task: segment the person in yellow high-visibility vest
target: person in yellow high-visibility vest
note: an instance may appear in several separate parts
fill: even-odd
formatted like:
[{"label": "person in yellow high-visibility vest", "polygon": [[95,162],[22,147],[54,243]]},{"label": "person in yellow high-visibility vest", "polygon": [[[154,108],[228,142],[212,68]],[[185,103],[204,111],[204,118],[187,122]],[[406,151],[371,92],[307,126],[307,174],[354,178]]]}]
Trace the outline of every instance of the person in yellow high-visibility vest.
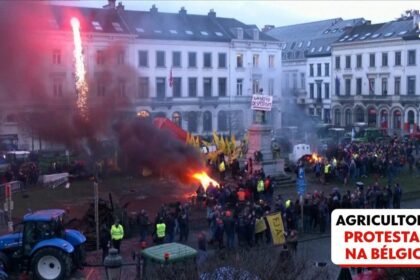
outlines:
[{"label": "person in yellow high-visibility vest", "polygon": [[156,244],[160,244],[164,243],[164,241],[166,233],[166,225],[163,220],[164,219],[160,219],[158,223],[157,222],[155,231],[156,237]]},{"label": "person in yellow high-visibility vest", "polygon": [[111,233],[112,246],[119,251],[117,252],[120,253],[120,248],[121,242],[124,236],[124,231],[123,226],[119,223],[119,219],[115,219],[115,223],[112,225],[110,233]]}]

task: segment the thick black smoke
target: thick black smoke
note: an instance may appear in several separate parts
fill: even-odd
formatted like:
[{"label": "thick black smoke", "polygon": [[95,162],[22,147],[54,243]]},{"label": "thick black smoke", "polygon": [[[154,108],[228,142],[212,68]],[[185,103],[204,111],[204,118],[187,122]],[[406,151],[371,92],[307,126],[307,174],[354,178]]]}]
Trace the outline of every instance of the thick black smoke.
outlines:
[{"label": "thick black smoke", "polygon": [[118,135],[118,140],[121,151],[127,161],[127,164],[134,168],[146,167],[151,169],[156,172],[161,172],[184,181],[188,179],[188,177],[192,172],[204,169],[202,160],[198,151],[175,138],[169,132],[158,130],[149,120],[140,118],[129,121],[121,122],[115,125],[115,130]]}]

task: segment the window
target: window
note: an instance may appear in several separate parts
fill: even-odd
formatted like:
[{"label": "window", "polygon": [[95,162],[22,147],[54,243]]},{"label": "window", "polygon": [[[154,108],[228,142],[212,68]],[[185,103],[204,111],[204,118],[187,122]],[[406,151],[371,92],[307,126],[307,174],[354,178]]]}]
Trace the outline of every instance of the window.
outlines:
[{"label": "window", "polygon": [[319,63],[317,65],[317,76],[321,76],[322,72],[321,74],[322,69],[322,65],[323,64]]},{"label": "window", "polygon": [[311,83],[309,85],[310,92],[309,90],[310,94],[310,99],[314,99],[314,85],[315,84]]},{"label": "window", "polygon": [[340,79],[337,77],[336,76],[335,83],[335,94],[336,96],[340,96]]},{"label": "window", "polygon": [[192,68],[196,68],[197,67],[196,58],[196,53],[194,52],[189,52],[188,55],[188,67]]},{"label": "window", "polygon": [[53,83],[53,96],[57,97],[61,97],[63,95],[62,82],[61,80],[54,80]]},{"label": "window", "polygon": [[218,116],[218,131],[227,131],[228,129],[228,120],[227,113],[224,111],[219,111]]},{"label": "window", "polygon": [[408,63],[406,63],[410,66],[412,66],[416,64],[416,51],[414,50],[409,50],[408,53]]},{"label": "window", "polygon": [[226,62],[226,53],[219,53],[218,56],[218,67],[221,68],[225,68],[227,67]]},{"label": "window", "polygon": [[163,51],[157,51],[156,54],[156,67],[165,67],[165,52]]},{"label": "window", "polygon": [[328,83],[324,83],[324,93],[325,99],[329,99],[330,97],[330,84]]},{"label": "window", "polygon": [[345,126],[349,126],[353,124],[352,117],[352,113],[351,109],[347,109],[345,112]]},{"label": "window", "polygon": [[53,50],[52,61],[53,64],[56,65],[60,65],[61,63],[61,51],[57,49],[55,50]]},{"label": "window", "polygon": [[100,80],[98,80],[97,83],[97,96],[100,97],[104,97],[106,93],[106,88],[104,82]]},{"label": "window", "polygon": [[335,59],[335,69],[340,69],[340,56],[336,56]]},{"label": "window", "polygon": [[206,68],[211,68],[212,66],[212,57],[211,53],[204,53],[203,56],[203,67]]},{"label": "window", "polygon": [[160,99],[161,99],[165,98],[166,94],[166,78],[160,77],[158,78],[156,78],[156,97]]},{"label": "window", "polygon": [[396,51],[395,54],[395,66],[401,66],[401,51]]},{"label": "window", "polygon": [[119,51],[117,55],[117,63],[118,65],[122,65],[125,64],[125,52],[123,51]]},{"label": "window", "polygon": [[191,132],[197,132],[198,124],[198,122],[197,113],[192,111],[188,113],[188,118],[187,116],[188,122],[188,131]]},{"label": "window", "polygon": [[370,78],[368,79],[369,85],[369,95],[374,95],[375,93],[375,80],[374,78]]},{"label": "window", "polygon": [[103,31],[103,29],[100,24],[100,23],[96,21],[92,21],[92,24],[95,30],[99,31]]},{"label": "window", "polygon": [[117,32],[122,32],[124,31],[121,26],[118,22],[112,22],[112,25]]},{"label": "window", "polygon": [[174,77],[173,80],[173,97],[177,98],[181,97],[182,92],[181,89],[182,85],[182,81],[181,77]]},{"label": "window", "polygon": [[312,77],[314,76],[314,65],[312,64],[310,64],[310,71],[309,76]]},{"label": "window", "polygon": [[268,95],[273,96],[274,94],[274,79],[269,79],[268,82]]},{"label": "window", "polygon": [[126,81],[124,80],[119,80],[118,83],[118,93],[119,97],[125,97],[126,95]]},{"label": "window", "polygon": [[388,94],[388,83],[387,78],[382,78],[382,95],[385,96]]},{"label": "window", "polygon": [[345,79],[345,94],[346,96],[350,96],[351,94],[351,79]]},{"label": "window", "polygon": [[175,67],[181,67],[181,52],[177,51],[172,53],[172,66]]},{"label": "window", "polygon": [[394,77],[394,95],[400,95],[401,89],[401,77]]},{"label": "window", "polygon": [[191,97],[196,97],[197,95],[197,78],[188,78],[188,96]]},{"label": "window", "polygon": [[360,54],[356,56],[356,68],[362,68],[362,55]]},{"label": "window", "polygon": [[339,109],[335,109],[334,112],[334,123],[336,126],[340,126],[341,124],[341,111]]},{"label": "window", "polygon": [[324,66],[324,73],[326,74],[323,74],[327,77],[329,77],[329,63],[325,63]]},{"label": "window", "polygon": [[375,54],[373,53],[372,52],[369,56],[369,67],[375,67]]},{"label": "window", "polygon": [[357,78],[356,81],[356,95],[362,95],[362,78]]},{"label": "window", "polygon": [[148,67],[148,52],[146,51],[140,51],[138,52],[139,56],[139,67]]},{"label": "window", "polygon": [[316,83],[317,87],[317,97],[316,97],[319,102],[322,98],[322,83],[320,82],[318,82]]},{"label": "window", "polygon": [[239,68],[243,68],[243,54],[237,54],[236,59],[236,67]]},{"label": "window", "polygon": [[350,57],[349,55],[345,57],[345,67],[346,69],[350,69],[351,67],[351,55]]},{"label": "window", "polygon": [[211,97],[212,95],[212,78],[203,78],[203,85],[204,93],[204,97]]},{"label": "window", "polygon": [[139,98],[149,98],[149,78],[147,77],[140,77],[139,80]]},{"label": "window", "polygon": [[97,65],[104,65],[105,63],[105,58],[104,51],[100,50],[98,50],[96,54],[96,57]]},{"label": "window", "polygon": [[242,96],[243,94],[243,79],[237,79],[236,86],[236,95],[238,96]]},{"label": "window", "polygon": [[305,89],[305,73],[301,73],[300,75],[301,89]]},{"label": "window", "polygon": [[253,66],[254,68],[258,68],[259,66],[259,56],[258,54],[254,54],[253,57]]},{"label": "window", "polygon": [[383,67],[387,67],[388,65],[388,53],[382,53],[382,65]]},{"label": "window", "polygon": [[407,79],[407,95],[415,95],[415,87],[416,77],[414,76],[408,76]]},{"label": "window", "polygon": [[212,132],[212,115],[210,111],[205,111],[203,114],[203,132]]},{"label": "window", "polygon": [[326,123],[330,123],[330,109],[324,109],[324,122]]},{"label": "window", "polygon": [[271,69],[275,67],[275,57],[274,55],[270,55],[268,56],[269,68]]},{"label": "window", "polygon": [[314,114],[314,108],[309,108],[309,113],[308,111],[309,115],[313,116]]},{"label": "window", "polygon": [[260,87],[259,86],[259,80],[257,79],[253,79],[253,94],[258,94],[259,92]]},{"label": "window", "polygon": [[226,96],[226,92],[227,80],[226,78],[218,78],[218,89],[219,95],[220,97],[224,97]]}]

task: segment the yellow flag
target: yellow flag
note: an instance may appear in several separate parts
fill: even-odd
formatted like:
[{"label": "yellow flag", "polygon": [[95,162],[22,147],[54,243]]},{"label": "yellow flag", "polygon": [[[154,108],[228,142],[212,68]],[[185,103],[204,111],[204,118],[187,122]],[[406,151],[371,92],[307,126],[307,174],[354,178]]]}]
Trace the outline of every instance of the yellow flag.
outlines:
[{"label": "yellow flag", "polygon": [[274,245],[280,245],[285,243],[285,237],[284,232],[285,234],[281,213],[279,212],[266,216],[268,222]]},{"label": "yellow flag", "polygon": [[214,144],[217,146],[215,147],[219,147],[220,143],[218,142],[220,141],[218,136],[216,132],[214,130],[213,134],[213,138]]},{"label": "yellow flag", "polygon": [[195,147],[200,148],[200,141],[199,136],[196,136],[195,143]]}]

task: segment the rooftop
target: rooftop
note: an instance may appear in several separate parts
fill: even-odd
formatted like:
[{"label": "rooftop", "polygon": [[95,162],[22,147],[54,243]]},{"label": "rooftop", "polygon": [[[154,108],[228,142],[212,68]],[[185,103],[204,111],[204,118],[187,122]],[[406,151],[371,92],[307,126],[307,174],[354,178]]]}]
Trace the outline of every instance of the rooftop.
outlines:
[{"label": "rooftop", "polygon": [[41,210],[31,213],[25,215],[23,219],[23,221],[27,222],[28,221],[49,221],[62,215],[65,213],[65,210],[59,209],[49,209],[47,210]]}]

